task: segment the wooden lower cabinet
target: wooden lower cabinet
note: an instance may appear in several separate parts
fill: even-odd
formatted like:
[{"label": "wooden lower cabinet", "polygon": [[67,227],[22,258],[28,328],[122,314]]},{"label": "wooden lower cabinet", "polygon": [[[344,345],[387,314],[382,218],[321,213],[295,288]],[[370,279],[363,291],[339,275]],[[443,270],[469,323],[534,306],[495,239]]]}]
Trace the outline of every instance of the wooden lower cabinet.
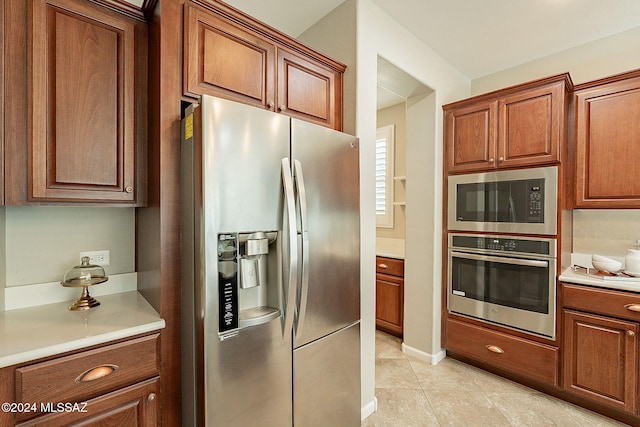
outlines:
[{"label": "wooden lower cabinet", "polygon": [[451,352],[459,354],[508,372],[549,385],[558,385],[559,373],[559,352],[558,348],[481,327],[476,325],[453,319],[447,319],[446,332],[446,349]]},{"label": "wooden lower cabinet", "polygon": [[628,412],[635,413],[637,409],[638,339],[637,340],[638,324],[601,316],[564,310],[563,314],[565,343],[564,348],[563,374],[564,388],[573,393],[609,406]]},{"label": "wooden lower cabinet", "polygon": [[71,425],[94,426],[140,426],[149,427],[159,425],[159,387],[160,383],[158,346],[160,334],[155,333],[148,335],[140,336],[36,362],[0,369],[0,396],[4,402],[13,402],[25,409],[12,413],[0,413],[0,426],[44,426],[51,427]]},{"label": "wooden lower cabinet", "polygon": [[150,427],[159,425],[157,397],[159,386],[159,376],[151,379],[90,400],[65,407],[55,407],[54,412],[16,425],[18,427],[36,426],[49,427],[60,427],[72,424],[86,426],[119,426],[136,427],[141,426]]},{"label": "wooden lower cabinet", "polygon": [[563,388],[569,393],[615,409],[640,416],[638,405],[639,360],[638,355],[638,334],[640,326],[640,295],[636,293],[593,288],[575,285],[562,284],[564,307],[562,316],[564,336],[563,347]]},{"label": "wooden lower cabinet", "polygon": [[377,257],[376,292],[376,328],[399,337],[403,337],[404,297],[404,261],[400,259],[396,259],[383,257]]}]

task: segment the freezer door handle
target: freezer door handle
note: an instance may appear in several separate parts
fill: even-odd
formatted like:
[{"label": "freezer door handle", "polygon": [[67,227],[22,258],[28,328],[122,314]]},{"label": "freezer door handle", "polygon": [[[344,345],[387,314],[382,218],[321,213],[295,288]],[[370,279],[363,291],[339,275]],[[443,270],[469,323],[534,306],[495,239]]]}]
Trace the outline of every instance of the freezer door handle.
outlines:
[{"label": "freezer door handle", "polygon": [[296,337],[299,337],[303,328],[306,312],[307,300],[309,284],[309,249],[308,226],[308,216],[306,190],[301,162],[298,160],[294,160],[294,182],[296,186],[298,199],[297,202],[299,207],[300,219],[300,235],[302,243],[302,265],[300,275],[300,289],[298,294],[297,309],[297,321],[295,327]]},{"label": "freezer door handle", "polygon": [[283,275],[283,284],[285,299],[285,312],[283,332],[283,337],[288,337],[292,334],[295,309],[297,288],[298,266],[297,231],[296,220],[296,211],[294,189],[291,170],[290,163],[288,158],[282,158],[281,167],[284,195],[283,233],[288,239],[288,252],[286,246],[283,253],[288,255],[288,259],[284,255],[285,267],[285,271],[289,270],[287,275]]}]

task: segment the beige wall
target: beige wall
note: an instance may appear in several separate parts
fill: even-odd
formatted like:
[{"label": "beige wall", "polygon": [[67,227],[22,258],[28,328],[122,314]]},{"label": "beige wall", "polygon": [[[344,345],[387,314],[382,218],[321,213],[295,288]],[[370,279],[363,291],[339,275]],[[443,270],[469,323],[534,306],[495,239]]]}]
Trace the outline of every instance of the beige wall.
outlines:
[{"label": "beige wall", "polygon": [[575,85],[633,69],[640,68],[640,27],[618,34],[562,51],[553,55],[531,61],[524,64],[473,80],[471,84],[471,94],[475,95],[536,79],[566,72],[570,73]]},{"label": "beige wall", "polygon": [[[394,159],[394,176],[406,176],[406,103],[405,102],[377,111],[377,128],[395,124],[395,135],[394,142],[395,146]],[[386,228],[376,227],[376,237],[403,239],[405,238],[405,206],[394,206],[394,228]],[[394,180],[394,202],[406,201],[406,181]]]},{"label": "beige wall", "polygon": [[107,274],[127,273],[135,271],[135,208],[51,207],[22,207],[8,206],[3,209],[4,217],[0,240],[4,237],[5,251],[0,264],[6,263],[6,270],[0,279],[7,287],[31,284],[61,281],[66,270],[79,263],[79,252],[110,249],[111,264],[105,268]]}]

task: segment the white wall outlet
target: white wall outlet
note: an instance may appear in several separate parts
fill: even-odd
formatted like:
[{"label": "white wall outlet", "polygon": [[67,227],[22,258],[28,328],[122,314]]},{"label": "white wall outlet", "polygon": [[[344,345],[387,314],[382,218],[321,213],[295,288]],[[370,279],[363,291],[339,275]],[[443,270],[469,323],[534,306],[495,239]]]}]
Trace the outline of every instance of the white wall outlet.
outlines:
[{"label": "white wall outlet", "polygon": [[80,258],[87,256],[90,258],[89,264],[104,266],[110,265],[110,250],[100,250],[98,251],[92,251],[80,252]]}]

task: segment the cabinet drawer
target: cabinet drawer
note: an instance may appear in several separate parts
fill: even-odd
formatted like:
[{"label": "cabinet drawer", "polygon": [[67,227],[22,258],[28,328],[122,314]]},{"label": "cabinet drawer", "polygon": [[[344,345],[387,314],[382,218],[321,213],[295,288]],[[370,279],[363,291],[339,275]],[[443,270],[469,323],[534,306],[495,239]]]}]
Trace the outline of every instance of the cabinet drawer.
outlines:
[{"label": "cabinet drawer", "polygon": [[547,384],[558,385],[558,380],[559,357],[557,348],[468,324],[450,319],[447,322],[447,350],[460,354],[497,367],[505,371],[515,373]]},{"label": "cabinet drawer", "polygon": [[55,359],[16,369],[16,402],[42,403],[73,402],[77,399],[85,400],[147,378],[158,375],[159,369],[157,350],[159,334],[155,334]]},{"label": "cabinet drawer", "polygon": [[389,258],[383,257],[376,257],[376,272],[378,273],[385,274],[402,277],[404,276],[404,260],[400,259]]},{"label": "cabinet drawer", "polygon": [[572,308],[577,310],[637,321],[640,321],[640,294],[628,292],[597,288],[566,284],[562,284],[563,294],[563,306],[566,308]]}]

